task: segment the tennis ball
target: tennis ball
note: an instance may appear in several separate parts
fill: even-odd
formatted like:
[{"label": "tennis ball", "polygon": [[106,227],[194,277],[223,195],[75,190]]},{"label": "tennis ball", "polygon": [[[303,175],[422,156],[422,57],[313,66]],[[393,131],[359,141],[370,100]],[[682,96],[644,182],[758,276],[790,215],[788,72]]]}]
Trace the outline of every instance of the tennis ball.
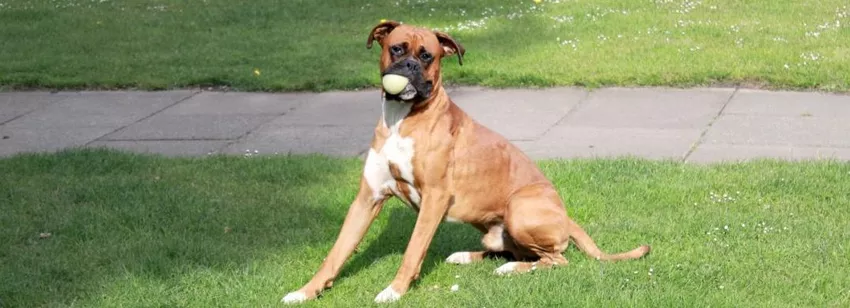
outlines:
[{"label": "tennis ball", "polygon": [[392,74],[387,74],[382,77],[382,84],[384,89],[387,93],[395,95],[400,93],[409,83],[409,79],[403,76]]}]

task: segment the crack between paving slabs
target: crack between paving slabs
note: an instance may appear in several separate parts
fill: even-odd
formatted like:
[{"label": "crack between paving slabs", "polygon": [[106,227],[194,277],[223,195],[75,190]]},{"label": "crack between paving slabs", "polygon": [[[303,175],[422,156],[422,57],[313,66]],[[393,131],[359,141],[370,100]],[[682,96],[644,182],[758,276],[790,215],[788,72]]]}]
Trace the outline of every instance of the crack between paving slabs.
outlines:
[{"label": "crack between paving slabs", "polygon": [[591,94],[593,90],[586,90],[585,95],[579,99],[578,103],[574,107],[569,110],[559,119],[554,124],[550,126],[543,132],[537,136],[531,139],[513,140],[511,141],[536,141],[538,140],[547,134],[555,127],[559,125],[565,121],[569,116],[577,112],[583,105],[587,100]]},{"label": "crack between paving slabs", "polygon": [[110,132],[105,134],[85,143],[83,146],[86,147],[97,141],[109,141],[107,140],[101,140],[106,136],[113,134],[122,130],[134,124],[138,123],[154,116],[176,105],[192,98],[203,91],[197,90],[192,93],[186,97],[182,98],[173,103],[142,118],[138,120],[128,124],[120,127]]},{"label": "crack between paving slabs", "polygon": [[[591,93],[591,91],[586,91],[584,95],[581,97],[576,105],[565,113],[561,118],[539,135],[533,138],[526,138],[511,140],[511,142],[517,141],[520,142],[530,142],[535,141],[550,131],[555,126],[556,126],[562,122],[570,115],[576,112],[587,99]],[[288,113],[284,112],[271,119],[260,124],[249,130],[244,134],[235,139],[219,139],[222,140],[232,140],[229,142],[217,149],[214,153],[219,154],[225,149],[237,143],[264,125]],[[368,152],[369,148],[367,148],[357,152],[354,157],[362,157]],[[326,124],[322,124],[317,127],[342,127],[347,125]],[[303,102],[300,104],[290,109],[289,112],[294,111],[308,102]],[[282,125],[282,127],[298,127],[302,125],[293,124],[291,125]]]},{"label": "crack between paving slabs", "polygon": [[308,102],[304,101],[296,106],[291,107],[288,111],[277,114],[273,117],[266,121],[264,121],[253,127],[248,130],[243,134],[234,139],[222,139],[225,140],[230,140],[230,142],[226,142],[225,144],[211,152],[208,154],[222,154],[223,150],[237,143],[245,138],[261,127],[285,115],[289,112],[293,112]]},{"label": "crack between paving slabs", "polygon": [[692,144],[689,150],[682,156],[681,162],[687,162],[687,160],[695,151],[702,143],[705,136],[710,129],[713,125],[720,117],[726,109],[728,105],[739,91],[740,87],[736,87],[734,91],[730,95],[717,113],[709,122],[701,133],[696,142]]},{"label": "crack between paving slabs", "polygon": [[[71,98],[72,96],[70,95],[68,96],[63,97],[65,98],[60,98],[54,101],[52,101],[45,105],[34,109],[19,115],[0,123],[0,127],[15,120],[37,111],[41,110],[48,107]],[[56,93],[50,93],[53,95]]]},{"label": "crack between paving slabs", "polygon": [[[511,142],[530,142],[537,141],[541,137],[547,133],[555,126],[559,124],[567,117],[571,114],[575,112],[586,100],[590,96],[590,91],[586,91],[584,96],[581,97],[576,105],[565,113],[562,117],[551,126],[547,128],[544,132],[537,136],[533,138],[524,138],[508,140]],[[355,157],[362,158],[369,152],[369,146],[363,150],[358,152]],[[320,125],[320,127],[329,127],[344,126],[342,125],[336,125],[330,124],[328,125]],[[294,127],[298,125],[292,125]]]}]

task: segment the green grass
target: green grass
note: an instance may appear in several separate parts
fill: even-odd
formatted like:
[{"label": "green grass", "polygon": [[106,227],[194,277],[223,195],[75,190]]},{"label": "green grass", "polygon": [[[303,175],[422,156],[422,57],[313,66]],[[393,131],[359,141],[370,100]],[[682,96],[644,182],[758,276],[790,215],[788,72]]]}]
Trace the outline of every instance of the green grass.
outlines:
[{"label": "green grass", "polygon": [[[332,244],[356,188],[360,165],[357,159],[331,159],[317,156],[166,158],[87,149],[53,154],[23,155],[0,160],[0,305],[7,307],[275,307],[282,296],[309,280]],[[452,252],[480,248],[477,231],[465,225],[442,224],[423,265],[422,277],[396,307],[542,307],[546,306],[617,307],[847,307],[850,303],[847,279],[850,274],[850,194],[850,164],[827,161],[796,163],[766,161],[706,166],[629,159],[551,161],[539,162],[546,174],[553,180],[568,205],[569,213],[608,251],[622,251],[644,243],[653,245],[653,253],[642,260],[601,264],[572,248],[565,253],[571,263],[566,267],[519,276],[497,278],[490,273],[503,261],[495,260],[468,266],[452,266],[441,261]],[[355,255],[348,261],[334,287],[308,307],[360,307],[368,304],[393,278],[416,217],[413,212],[394,201],[385,208]],[[448,291],[453,284],[460,285],[457,292]],[[52,234],[41,240],[40,233]]]},{"label": "green grass", "polygon": [[402,0],[381,2],[361,0],[287,1],[258,0],[236,5],[226,0],[186,1],[0,0],[0,88],[130,88],[157,89],[199,86],[219,86],[261,91],[351,89],[378,85],[378,51],[364,49],[369,29],[384,18],[448,31],[468,49],[463,68],[453,59],[444,61],[446,80],[458,84],[477,84],[496,87],[574,85],[595,86],[622,85],[654,86],[739,85],[778,88],[848,91],[850,84],[850,7],[846,0],[801,1],[793,0],[759,1],[714,0],[651,0],[544,1],[538,5],[531,1]]}]

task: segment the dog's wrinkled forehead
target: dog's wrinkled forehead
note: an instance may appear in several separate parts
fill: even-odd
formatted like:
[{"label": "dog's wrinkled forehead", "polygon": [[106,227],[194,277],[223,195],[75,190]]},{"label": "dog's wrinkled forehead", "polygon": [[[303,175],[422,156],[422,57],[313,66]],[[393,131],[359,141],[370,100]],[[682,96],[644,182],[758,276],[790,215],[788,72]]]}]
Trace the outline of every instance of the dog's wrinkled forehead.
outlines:
[{"label": "dog's wrinkled forehead", "polygon": [[387,37],[385,40],[385,49],[392,46],[403,45],[407,52],[412,52],[417,54],[423,50],[433,54],[439,54],[441,47],[439,40],[433,32],[426,29],[413,27],[405,25],[400,25],[394,29]]},{"label": "dog's wrinkled forehead", "polygon": [[[409,59],[410,56],[417,56],[427,52],[424,61],[435,65],[427,65],[433,68],[439,68],[441,58],[457,54],[459,65],[463,65],[463,58],[465,51],[462,45],[446,33],[403,24],[396,21],[383,21],[372,28],[366,42],[366,47],[371,48],[376,41],[384,48],[381,59],[382,69],[388,65],[391,58],[396,58],[391,61],[397,61],[401,58]],[[433,69],[435,74],[439,73],[437,69]]]}]

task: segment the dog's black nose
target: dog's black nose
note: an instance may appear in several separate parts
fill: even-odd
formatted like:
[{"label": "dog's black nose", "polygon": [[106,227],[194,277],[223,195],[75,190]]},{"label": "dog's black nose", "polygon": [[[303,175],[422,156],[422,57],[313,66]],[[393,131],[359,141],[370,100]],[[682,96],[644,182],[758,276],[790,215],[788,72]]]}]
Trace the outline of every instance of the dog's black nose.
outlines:
[{"label": "dog's black nose", "polygon": [[419,72],[421,68],[420,64],[417,62],[413,60],[408,59],[405,64],[407,69],[412,72]]}]

